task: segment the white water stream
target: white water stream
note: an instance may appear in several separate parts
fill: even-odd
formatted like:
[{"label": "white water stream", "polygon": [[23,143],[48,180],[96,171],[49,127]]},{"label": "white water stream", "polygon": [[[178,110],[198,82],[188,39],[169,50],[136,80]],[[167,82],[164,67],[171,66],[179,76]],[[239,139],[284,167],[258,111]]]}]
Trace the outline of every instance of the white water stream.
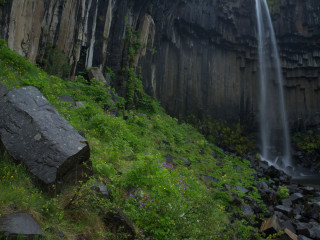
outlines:
[{"label": "white water stream", "polygon": [[261,142],[262,146],[261,153],[261,158],[278,168],[285,170],[291,166],[289,130],[287,120],[284,98],[282,73],[275,35],[268,7],[266,0],[256,0],[256,12],[258,28],[258,51],[259,59],[260,95],[260,104],[259,108],[260,112],[260,120]]}]

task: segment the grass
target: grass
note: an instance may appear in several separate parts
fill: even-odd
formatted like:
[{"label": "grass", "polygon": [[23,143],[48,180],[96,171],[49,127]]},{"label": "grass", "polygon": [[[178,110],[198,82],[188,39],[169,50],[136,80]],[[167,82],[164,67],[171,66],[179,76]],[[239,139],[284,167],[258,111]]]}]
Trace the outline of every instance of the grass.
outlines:
[{"label": "grass", "polygon": [[[193,126],[183,123],[179,125],[178,120],[167,115],[155,100],[145,99],[143,106],[152,105],[153,112],[148,111],[148,107],[132,110],[124,110],[124,100],[120,98],[117,104],[112,103],[111,97],[100,83],[95,81],[89,82],[80,77],[73,82],[49,75],[8,49],[2,41],[0,47],[0,81],[12,89],[29,85],[36,86],[67,120],[78,130],[83,132],[91,147],[91,160],[93,164],[93,176],[85,183],[81,183],[77,186],[70,186],[55,196],[49,196],[37,189],[32,183],[24,167],[13,163],[5,153],[1,155],[0,168],[0,210],[2,215],[14,211],[28,211],[38,220],[46,234],[46,239],[55,239],[59,231],[63,232],[66,239],[83,236],[90,239],[124,239],[124,233],[116,233],[105,225],[101,216],[104,213],[120,209],[127,215],[137,232],[137,239],[196,239],[231,239],[235,237],[245,239],[260,238],[251,224],[257,220],[256,216],[243,217],[239,205],[233,202],[235,193],[244,204],[249,200],[236,187],[241,186],[251,190],[248,195],[262,206],[253,175],[254,171],[247,160],[227,155],[219,148],[208,142]],[[92,189],[92,185],[97,181],[105,185],[111,191],[111,197],[103,198]],[[72,96],[75,100],[87,102],[83,107],[75,108],[59,100],[59,96],[66,94]],[[172,164],[166,163],[165,154],[169,154],[175,159]],[[213,177],[218,181],[203,181],[203,175]],[[187,158],[192,165],[187,167],[180,158]],[[117,109],[119,117],[106,109]],[[241,215],[238,219],[230,220],[232,215]],[[225,188],[226,183],[231,188]]]}]

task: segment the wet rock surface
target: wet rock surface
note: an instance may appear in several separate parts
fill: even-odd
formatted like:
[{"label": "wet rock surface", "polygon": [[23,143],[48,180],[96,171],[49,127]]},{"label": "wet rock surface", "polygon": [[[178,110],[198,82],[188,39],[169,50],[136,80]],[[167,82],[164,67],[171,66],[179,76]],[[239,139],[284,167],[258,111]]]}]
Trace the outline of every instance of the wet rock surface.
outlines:
[{"label": "wet rock surface", "polygon": [[136,233],[132,223],[126,215],[119,209],[115,209],[111,212],[109,212],[102,216],[103,220],[105,224],[113,233],[117,233],[120,231],[128,236],[123,237],[123,239],[128,240],[134,240],[136,236]]},{"label": "wet rock surface", "polygon": [[[87,68],[94,67],[101,70],[108,66],[114,73],[119,74],[112,86],[125,97],[126,79],[121,70],[128,60],[128,51],[125,41],[127,26],[139,32],[141,45],[133,64],[141,66],[145,89],[151,95],[158,98],[169,113],[179,116],[195,115],[200,118],[208,115],[237,122],[239,118],[250,127],[256,127],[258,107],[257,99],[258,95],[256,80],[257,74],[256,18],[254,1],[235,0],[231,1],[222,0],[212,1],[161,1],[151,0],[146,3],[142,0],[100,1],[83,0],[67,1],[52,0],[31,2],[26,0],[11,0],[3,4],[0,16],[0,36],[8,42],[9,47],[34,62],[41,62],[45,58],[48,42],[65,54],[71,67],[70,75],[75,76]],[[290,125],[299,128],[319,123],[320,119],[318,112],[319,106],[319,59],[320,55],[319,38],[319,1],[282,0],[271,10],[273,23],[277,37],[283,69],[286,101],[288,105],[288,114]]]},{"label": "wet rock surface", "polygon": [[87,170],[82,163],[87,162],[90,167],[89,156],[90,158],[90,151],[86,139],[81,136],[56,110],[35,87],[24,87],[9,92],[4,97],[0,99],[0,137],[1,143],[9,154],[17,161],[21,162],[26,165],[29,171],[34,177],[39,186],[49,191],[53,184],[55,188],[58,192],[60,187],[67,182],[74,181],[80,178],[82,173]]},{"label": "wet rock surface", "polygon": [[44,233],[38,223],[34,220],[32,216],[26,213],[12,213],[14,214],[10,214],[0,217],[0,233],[1,231],[4,235],[4,236],[10,239],[17,239],[18,235],[22,237],[24,239],[34,239],[44,235]]},{"label": "wet rock surface", "polygon": [[[276,233],[283,230],[286,233],[279,239],[302,239],[306,240],[311,239],[320,239],[320,231],[319,205],[316,204],[320,185],[305,185],[292,183],[292,178],[284,173],[284,172],[273,167],[269,167],[268,164],[257,159],[250,158],[252,166],[256,169],[257,173],[256,175],[257,179],[263,176],[271,181],[262,181],[258,182],[257,187],[262,199],[269,209],[272,216],[264,222],[262,224],[260,230],[268,235]],[[285,199],[280,199],[279,194],[279,186],[288,188],[288,197]]]}]

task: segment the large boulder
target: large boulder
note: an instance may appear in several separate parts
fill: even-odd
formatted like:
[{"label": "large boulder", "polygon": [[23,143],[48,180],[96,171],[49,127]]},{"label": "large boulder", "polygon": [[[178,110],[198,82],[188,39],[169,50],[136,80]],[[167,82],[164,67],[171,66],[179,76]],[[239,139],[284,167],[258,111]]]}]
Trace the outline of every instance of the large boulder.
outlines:
[{"label": "large boulder", "polygon": [[0,232],[4,235],[5,239],[21,239],[17,236],[22,237],[22,239],[34,239],[36,238],[44,235],[44,233],[39,225],[33,218],[33,217],[26,213],[14,213],[0,217]]},{"label": "large boulder", "polygon": [[13,158],[27,166],[28,170],[35,176],[36,182],[46,189],[55,186],[58,191],[62,184],[70,180],[74,180],[81,176],[82,171],[86,169],[83,165],[87,160],[89,164],[90,150],[87,141],[68,123],[35,87],[24,87],[8,92],[4,97],[0,98],[0,143]]}]

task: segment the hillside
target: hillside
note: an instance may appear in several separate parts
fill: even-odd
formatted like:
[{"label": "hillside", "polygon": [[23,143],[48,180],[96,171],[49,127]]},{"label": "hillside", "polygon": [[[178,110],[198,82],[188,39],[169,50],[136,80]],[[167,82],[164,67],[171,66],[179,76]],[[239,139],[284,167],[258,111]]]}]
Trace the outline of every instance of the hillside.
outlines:
[{"label": "hillside", "polygon": [[[7,48],[5,42],[1,40],[0,53],[0,81],[11,89],[27,86],[36,86],[56,108],[88,141],[91,149],[92,174],[87,181],[82,181],[75,185],[65,186],[61,193],[47,194],[36,188],[24,166],[14,164],[10,157],[2,151],[0,165],[0,215],[15,212],[28,212],[39,222],[45,234],[44,239],[212,239],[258,239],[260,235],[254,226],[259,227],[264,215],[267,211],[261,200],[256,187],[255,172],[246,159],[227,154],[221,149],[210,143],[193,127],[167,115],[157,102],[144,94],[138,108],[128,108],[125,99],[117,97],[117,101],[113,102],[111,96],[101,83],[93,80],[89,82],[79,75],[75,81],[65,80],[48,74]],[[60,99],[65,94],[82,103],[80,107],[74,107]],[[261,213],[246,214],[243,207],[255,202]],[[116,220],[119,215],[127,217],[120,223]],[[124,236],[133,231],[136,237]]]}]

